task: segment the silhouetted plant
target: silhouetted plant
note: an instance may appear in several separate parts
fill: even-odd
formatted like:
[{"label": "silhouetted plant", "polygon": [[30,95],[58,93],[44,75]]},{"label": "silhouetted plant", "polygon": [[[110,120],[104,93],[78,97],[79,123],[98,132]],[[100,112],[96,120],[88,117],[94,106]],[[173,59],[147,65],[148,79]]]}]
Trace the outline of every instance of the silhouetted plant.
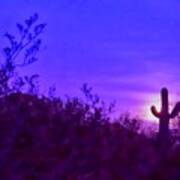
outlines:
[{"label": "silhouetted plant", "polygon": [[35,76],[37,79],[37,75],[33,75],[30,77],[27,76],[23,77],[19,77],[17,71],[16,73],[16,68],[19,67],[23,67],[31,64],[38,60],[37,56],[36,55],[39,50],[42,41],[39,37],[40,35],[43,31],[46,25],[45,23],[37,24],[38,19],[38,15],[36,12],[34,15],[27,19],[26,19],[24,24],[17,23],[17,28],[19,32],[20,37],[18,38],[13,35],[9,33],[5,33],[5,36],[9,42],[10,45],[6,47],[3,49],[4,53],[5,60],[3,64],[1,64],[0,71],[0,95],[6,94],[10,92],[17,91],[19,85],[19,89],[20,88],[26,84],[27,84],[29,85],[31,89],[29,90],[34,91],[35,87],[34,83]]},{"label": "silhouetted plant", "polygon": [[57,86],[53,85],[49,87],[48,92],[48,98],[53,99],[56,97],[56,87]]},{"label": "silhouetted plant", "polygon": [[88,84],[84,83],[81,89],[84,95],[85,95],[86,101],[86,105],[89,111],[89,113],[92,113],[95,117],[96,121],[104,119],[104,121],[108,121],[110,120],[109,116],[114,112],[115,106],[115,102],[110,103],[108,106],[105,103],[98,95],[93,93],[92,90],[93,90],[92,87],[88,86]]},{"label": "silhouetted plant", "polygon": [[129,113],[124,113],[119,117],[118,121],[122,126],[128,130],[133,133],[138,133],[141,129],[142,123],[140,119],[131,117]]},{"label": "silhouetted plant", "polygon": [[161,104],[162,102],[161,110],[159,113],[154,105],[153,107],[152,105],[151,110],[153,114],[153,115],[159,119],[159,132],[158,136],[161,143],[165,144],[169,143],[169,120],[176,117],[180,111],[180,102],[177,103],[171,113],[169,113],[169,105],[168,94],[168,90],[165,88],[164,87],[161,91]]}]

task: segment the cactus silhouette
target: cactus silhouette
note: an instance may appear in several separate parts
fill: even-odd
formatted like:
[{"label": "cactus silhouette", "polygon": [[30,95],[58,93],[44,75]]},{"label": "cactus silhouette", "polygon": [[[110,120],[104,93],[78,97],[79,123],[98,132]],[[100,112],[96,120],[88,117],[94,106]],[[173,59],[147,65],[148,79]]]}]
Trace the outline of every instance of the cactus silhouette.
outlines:
[{"label": "cactus silhouette", "polygon": [[151,110],[153,114],[153,115],[159,119],[159,131],[158,136],[160,141],[166,143],[168,142],[169,138],[169,120],[176,117],[180,111],[180,102],[176,103],[175,107],[174,108],[170,114],[169,111],[169,105],[168,94],[168,90],[166,88],[162,88],[161,93],[161,104],[162,102],[161,110],[159,113],[154,105],[153,107],[152,105]]}]

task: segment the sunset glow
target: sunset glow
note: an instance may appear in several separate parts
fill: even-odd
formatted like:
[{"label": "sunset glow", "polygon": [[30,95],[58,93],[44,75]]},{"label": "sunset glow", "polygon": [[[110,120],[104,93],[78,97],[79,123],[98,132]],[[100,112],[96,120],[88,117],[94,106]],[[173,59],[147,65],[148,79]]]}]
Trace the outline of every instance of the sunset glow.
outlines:
[{"label": "sunset glow", "polygon": [[143,109],[145,119],[149,120],[147,121],[157,122],[158,124],[158,119],[152,115],[154,114],[151,113],[151,109],[150,111],[152,105],[156,107],[159,112],[161,107],[160,100],[160,95],[158,94],[151,94],[153,95],[149,95],[147,98],[147,101],[144,106]]}]

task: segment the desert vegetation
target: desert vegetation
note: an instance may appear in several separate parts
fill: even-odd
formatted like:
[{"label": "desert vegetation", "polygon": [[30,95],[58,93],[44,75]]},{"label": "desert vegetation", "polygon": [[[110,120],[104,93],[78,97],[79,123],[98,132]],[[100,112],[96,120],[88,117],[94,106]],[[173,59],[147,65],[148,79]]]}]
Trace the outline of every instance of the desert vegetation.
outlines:
[{"label": "desert vegetation", "polygon": [[[1,94],[0,101],[0,178],[6,180],[16,179],[21,180],[31,179],[38,180],[42,179],[53,180],[92,180],[97,179],[108,180],[115,179],[119,180],[150,179],[180,179],[180,156],[179,133],[170,133],[170,140],[167,149],[162,149],[161,144],[157,138],[155,132],[149,136],[144,133],[142,128],[141,121],[126,114],[120,116],[116,120],[112,121],[110,115],[113,111],[114,104],[106,105],[92,90],[86,83],[81,87],[85,97],[85,100],[75,97],[68,97],[64,100],[57,96],[53,95],[54,88],[50,88],[49,95],[41,95],[38,91],[35,81],[39,75],[35,75],[22,77],[16,72],[16,67],[29,65],[37,60],[35,56],[39,49],[41,42],[40,36],[45,27],[45,23],[36,25],[39,15],[35,14],[25,21],[25,25],[17,24],[20,34],[20,42],[16,41],[14,35],[6,34],[11,46],[4,49],[5,55],[5,60],[0,69],[0,90]],[[21,53],[23,61],[17,62]],[[177,127],[180,118],[176,117]]]}]

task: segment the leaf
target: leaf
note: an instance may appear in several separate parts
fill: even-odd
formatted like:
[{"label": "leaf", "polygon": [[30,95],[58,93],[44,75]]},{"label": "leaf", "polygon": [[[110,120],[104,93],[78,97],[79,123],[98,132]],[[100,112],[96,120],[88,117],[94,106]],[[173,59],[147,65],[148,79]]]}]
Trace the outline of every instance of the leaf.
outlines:
[{"label": "leaf", "polygon": [[27,19],[26,18],[25,23],[27,26],[28,27],[29,27],[33,24],[32,23],[31,19]]},{"label": "leaf", "polygon": [[36,13],[32,16],[30,16],[30,18],[25,20],[25,25],[26,23],[27,27],[31,27],[33,23],[35,23],[38,19],[38,14]]},{"label": "leaf", "polygon": [[12,46],[15,42],[15,37],[12,35],[8,33],[4,33],[6,34],[4,36],[8,39]]},{"label": "leaf", "polygon": [[12,35],[8,33],[5,33],[4,37],[5,36],[6,37],[11,41],[15,39],[16,38]]},{"label": "leaf", "polygon": [[32,41],[33,38],[32,33],[29,33],[28,36],[28,41]]},{"label": "leaf", "polygon": [[37,49],[38,46],[38,49],[42,41],[40,40],[42,39],[37,39],[35,43]]},{"label": "leaf", "polygon": [[37,74],[33,74],[30,79],[31,79],[31,81],[35,80],[35,79],[39,78],[39,75]]},{"label": "leaf", "polygon": [[44,23],[45,24],[40,24],[36,26],[35,25],[34,32],[36,34],[40,34],[43,30],[45,28],[46,24]]},{"label": "leaf", "polygon": [[37,85],[39,76],[38,74],[34,74],[30,77],[29,77],[28,81],[29,83],[32,87],[35,86],[36,83]]},{"label": "leaf", "polygon": [[30,56],[31,52],[31,48],[27,48],[29,49],[26,49],[24,56],[26,58],[28,58]]},{"label": "leaf", "polygon": [[29,76],[25,75],[24,77],[25,81],[28,81],[29,80]]},{"label": "leaf", "polygon": [[22,25],[18,23],[16,25],[21,35],[22,34],[24,33],[24,29],[23,25]]},{"label": "leaf", "polygon": [[8,33],[4,33],[6,34],[4,35],[9,41],[13,49],[16,49],[17,47],[17,43],[18,45],[17,41],[16,41],[14,36]]},{"label": "leaf", "polygon": [[11,52],[11,48],[7,47],[6,46],[3,50],[6,56],[9,57]]},{"label": "leaf", "polygon": [[33,22],[36,22],[38,19],[39,18],[38,13],[33,13],[35,14],[31,17]]}]

